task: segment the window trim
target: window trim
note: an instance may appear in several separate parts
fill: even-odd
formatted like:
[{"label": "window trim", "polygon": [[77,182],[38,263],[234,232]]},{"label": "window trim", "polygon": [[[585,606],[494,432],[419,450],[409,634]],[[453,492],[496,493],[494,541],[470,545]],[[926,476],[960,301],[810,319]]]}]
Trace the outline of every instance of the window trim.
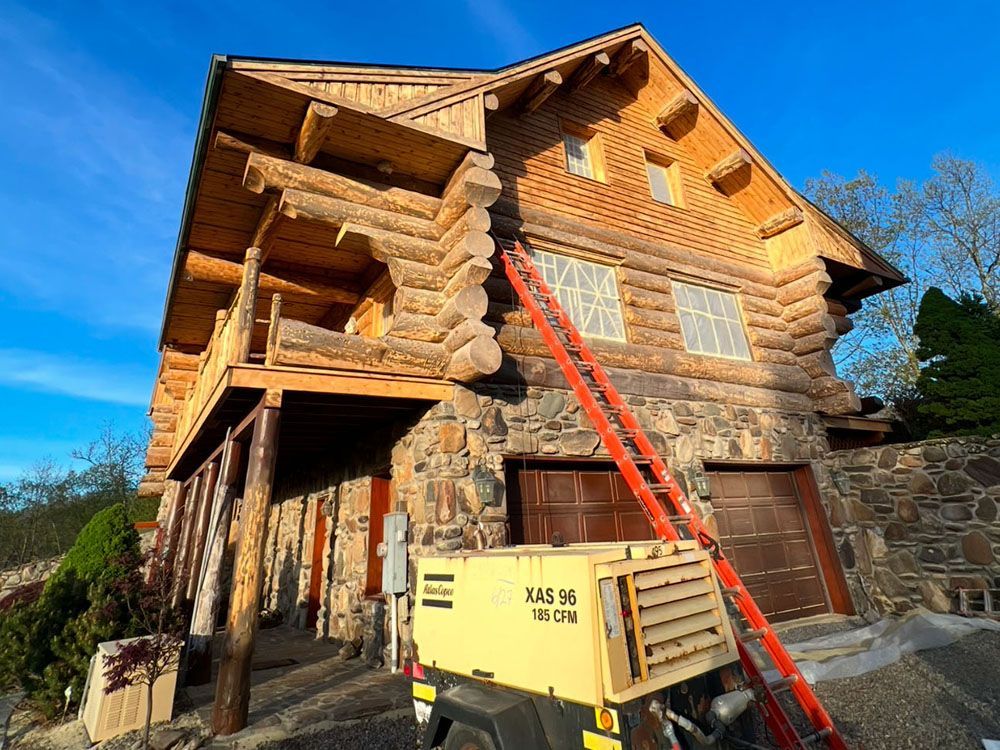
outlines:
[{"label": "window trim", "polygon": [[[742,296],[738,287],[679,274],[673,273],[669,275],[678,323],[681,329],[681,339],[684,344],[684,350],[686,354],[722,359],[738,362],[756,362],[757,358],[742,302]],[[742,357],[710,352],[694,351],[689,349],[683,330],[683,323],[681,319],[681,307],[676,294],[676,284],[681,284],[703,288],[725,294],[729,294],[733,297],[740,326],[745,339],[748,353],[748,357]]]},{"label": "window trim", "polygon": [[[603,145],[600,133],[594,129],[560,118],[559,122],[560,136],[560,142],[563,158],[563,168],[567,174],[583,179],[604,184],[608,184],[606,165],[604,158]],[[582,175],[570,170],[565,138],[566,135],[572,136],[585,142],[592,172],[592,176]]]},{"label": "window trim", "polygon": [[[685,193],[682,174],[678,160],[644,149],[642,150],[644,173],[651,200],[656,204],[682,210],[686,208]],[[653,194],[653,187],[649,177],[648,165],[653,165],[663,169],[671,195],[672,202],[668,202],[657,199]]]}]

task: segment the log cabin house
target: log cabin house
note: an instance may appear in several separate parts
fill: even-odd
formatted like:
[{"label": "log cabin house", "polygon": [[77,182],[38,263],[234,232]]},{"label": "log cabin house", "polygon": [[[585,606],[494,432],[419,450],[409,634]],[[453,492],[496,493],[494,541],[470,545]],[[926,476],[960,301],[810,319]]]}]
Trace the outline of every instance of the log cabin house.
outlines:
[{"label": "log cabin house", "polygon": [[[647,538],[651,531],[500,270],[491,233],[526,237],[546,278],[721,541],[766,613],[778,620],[852,609],[864,594],[838,556],[838,492],[819,460],[832,446],[876,443],[888,425],[865,416],[851,384],[837,376],[830,350],[866,297],[906,281],[900,273],[797,193],[638,24],[497,70],[451,70],[218,56],[211,65],[164,314],[144,493],[160,495],[166,547],[180,584],[177,599],[194,607],[189,680],[208,680],[209,638],[217,617],[226,624],[215,724],[222,733],[242,727],[256,615],[263,606],[321,637],[357,642],[376,657],[387,639],[377,547],[386,511],[409,513],[411,558],[465,548],[546,542],[556,530],[569,542]],[[397,612],[405,651],[411,624],[405,597]]]}]

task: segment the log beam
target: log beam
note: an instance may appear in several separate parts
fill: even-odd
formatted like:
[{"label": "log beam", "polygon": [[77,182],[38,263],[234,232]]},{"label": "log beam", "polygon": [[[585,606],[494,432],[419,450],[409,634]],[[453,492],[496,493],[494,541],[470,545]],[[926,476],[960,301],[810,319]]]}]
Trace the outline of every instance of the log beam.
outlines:
[{"label": "log beam", "polygon": [[656,118],[656,125],[673,138],[677,138],[681,131],[677,126],[681,119],[697,112],[699,102],[691,91],[684,89],[671,99],[658,114]]},{"label": "log beam", "polygon": [[495,173],[481,167],[473,166],[464,170],[460,176],[449,185],[443,195],[441,206],[435,218],[435,223],[440,227],[449,228],[467,213],[469,207],[488,208],[498,199],[502,190],[501,182]]},{"label": "log beam", "polygon": [[500,103],[497,95],[493,92],[484,94],[483,99],[483,105],[485,113],[485,117],[488,118],[497,111],[499,110]]},{"label": "log beam", "polygon": [[569,88],[571,92],[575,92],[583,88],[587,85],[598,75],[610,65],[611,60],[609,55],[606,52],[602,51],[591,56],[578,67],[569,80]]},{"label": "log beam", "polygon": [[771,216],[759,225],[756,230],[759,237],[766,239],[781,233],[801,223],[804,219],[803,212],[797,207],[794,206]]},{"label": "log beam", "polygon": [[236,312],[236,340],[235,355],[237,363],[249,363],[249,358],[256,315],[256,308],[259,285],[262,251],[256,247],[250,247],[246,252]]},{"label": "log beam", "polygon": [[497,341],[493,338],[491,329],[490,334],[477,336],[456,351],[452,356],[444,375],[445,378],[461,382],[472,382],[497,371],[502,363],[502,351]]},{"label": "log beam", "polygon": [[297,163],[291,160],[250,152],[247,158],[242,185],[249,191],[260,194],[266,191],[279,191],[290,188],[318,193],[383,210],[397,212],[432,220],[440,207],[440,199],[435,197],[378,182],[368,181]]},{"label": "log beam", "polygon": [[[267,294],[279,293],[290,299],[320,305],[343,304],[356,304],[359,299],[358,293],[349,290],[318,282],[309,277],[293,274],[279,276],[260,272],[258,288],[259,292]],[[243,270],[242,264],[190,250],[187,254],[184,267],[185,275],[189,280],[228,285],[234,287],[242,284]]]},{"label": "log beam", "polygon": [[620,76],[623,74],[647,56],[649,51],[648,45],[642,39],[636,39],[625,44],[615,57],[610,68],[613,75]]},{"label": "log beam", "polygon": [[347,223],[363,225],[420,238],[432,240],[439,240],[445,230],[436,223],[420,218],[369,206],[362,205],[341,199],[296,189],[284,189],[281,195],[279,210],[290,218],[302,218],[328,224],[338,228]]},{"label": "log beam", "polygon": [[310,163],[318,153],[331,130],[338,110],[335,106],[315,101],[311,101],[308,106],[295,144],[295,160],[305,164]]},{"label": "log beam", "polygon": [[283,216],[278,210],[278,196],[270,195],[263,208],[251,242],[251,246],[260,248],[262,252],[261,263],[265,261],[269,253]]},{"label": "log beam", "polygon": [[212,721],[214,733],[223,736],[235,733],[246,727],[249,705],[251,664],[253,654],[263,575],[264,550],[277,450],[280,409],[266,404],[266,395],[255,423],[249,454],[246,486],[240,520],[240,531],[235,560],[224,644],[220,663]]},{"label": "log beam", "polygon": [[752,158],[744,149],[740,148],[726,156],[719,161],[706,173],[706,177],[710,182],[719,187],[730,178],[749,169],[752,163]]},{"label": "log beam", "polygon": [[528,86],[517,102],[516,107],[521,116],[527,116],[536,111],[561,85],[563,81],[561,74],[555,70],[550,70],[537,76]]}]

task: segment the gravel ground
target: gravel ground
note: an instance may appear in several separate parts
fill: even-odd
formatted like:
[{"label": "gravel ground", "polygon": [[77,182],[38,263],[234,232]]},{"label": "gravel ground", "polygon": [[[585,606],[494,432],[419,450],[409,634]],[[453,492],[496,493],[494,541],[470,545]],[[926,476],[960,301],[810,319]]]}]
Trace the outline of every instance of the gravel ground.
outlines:
[{"label": "gravel ground", "polygon": [[299,735],[280,742],[263,744],[257,750],[330,750],[337,748],[362,748],[366,750],[412,750],[418,747],[416,726],[413,718],[404,717],[390,720],[365,720],[348,723],[322,731]]}]

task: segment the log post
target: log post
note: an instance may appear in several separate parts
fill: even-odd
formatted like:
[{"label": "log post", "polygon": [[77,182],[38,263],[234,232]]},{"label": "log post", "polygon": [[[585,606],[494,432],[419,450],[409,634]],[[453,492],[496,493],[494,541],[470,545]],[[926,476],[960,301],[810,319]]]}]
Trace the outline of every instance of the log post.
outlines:
[{"label": "log post", "polygon": [[237,364],[248,363],[250,353],[256,309],[262,251],[258,248],[252,247],[246,250],[242,281],[238,294],[239,299],[236,311],[237,333],[235,355]]},{"label": "log post", "polygon": [[237,547],[225,637],[218,678],[212,722],[215,735],[230,735],[244,728],[247,722],[250,692],[250,674],[260,600],[266,532],[277,451],[278,430],[280,419],[280,406],[269,400],[274,394],[268,392],[265,396],[255,423],[248,459],[246,486],[240,521],[241,528]]},{"label": "log post", "polygon": [[187,485],[179,483],[170,507],[167,522],[165,540],[165,548],[163,556],[163,563],[168,571],[170,571],[177,556],[177,549],[180,541],[188,489]]},{"label": "log post", "polygon": [[265,356],[265,365],[270,367],[274,362],[274,358],[278,340],[278,328],[281,316],[282,297],[279,293],[272,296],[272,300]]},{"label": "log post", "polygon": [[193,602],[198,589],[209,524],[213,508],[214,493],[219,473],[219,460],[211,461],[205,472],[205,477],[201,491],[201,499],[198,506],[198,514],[195,526],[192,533],[190,564],[190,574],[187,581],[185,599]]},{"label": "log post", "polygon": [[213,503],[215,511],[212,515],[213,520],[207,539],[204,569],[193,612],[189,639],[185,682],[189,685],[207,684],[211,678],[212,643],[221,597],[220,587],[223,565],[232,517],[235,494],[239,479],[239,470],[243,444],[229,440],[225,449]]},{"label": "log post", "polygon": [[187,491],[188,500],[182,523],[178,548],[174,563],[172,597],[172,605],[175,610],[180,608],[186,592],[186,579],[191,537],[198,513],[198,504],[201,494],[202,475],[198,474],[191,481]]}]

